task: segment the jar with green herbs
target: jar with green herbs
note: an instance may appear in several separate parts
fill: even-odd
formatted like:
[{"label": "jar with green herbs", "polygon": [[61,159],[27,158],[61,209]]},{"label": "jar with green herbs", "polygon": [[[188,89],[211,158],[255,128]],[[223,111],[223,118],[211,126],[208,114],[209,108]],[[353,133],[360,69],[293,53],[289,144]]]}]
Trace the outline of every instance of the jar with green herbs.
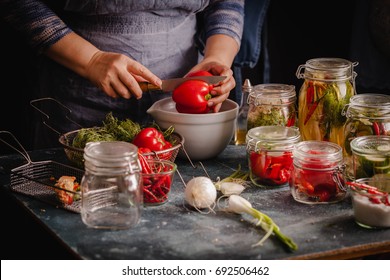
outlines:
[{"label": "jar with green herbs", "polygon": [[359,94],[352,96],[348,105],[343,112],[347,118],[344,130],[344,156],[347,167],[347,176],[350,180],[354,180],[353,172],[352,153],[350,143],[353,139],[360,136],[375,135],[385,135],[390,136],[390,95],[367,93]]},{"label": "jar with green herbs", "polygon": [[316,58],[306,61],[306,64],[299,66],[296,73],[297,78],[303,78],[304,80],[299,92],[298,103],[298,126],[300,130],[303,141],[309,140],[326,141],[335,143],[343,147],[344,145],[344,126],[347,118],[342,113],[344,106],[349,103],[350,98],[355,95],[354,82],[356,74],[352,68],[358,64],[339,58]]},{"label": "jar with green herbs", "polygon": [[288,184],[291,175],[293,162],[292,153],[294,147],[300,140],[300,135],[298,127],[274,126],[263,126],[250,129],[247,134],[246,139],[246,149],[251,181],[254,185],[262,187],[276,187]]},{"label": "jar with green herbs", "polygon": [[263,126],[277,125],[290,127],[291,126],[296,126],[297,122],[296,115],[296,97],[295,86],[284,84],[258,84],[260,85],[255,85],[249,95],[248,100],[249,107],[247,119],[247,127],[248,131],[253,128]]},{"label": "jar with green herbs", "polygon": [[353,139],[350,144],[353,156],[353,162],[354,178],[355,180],[363,178],[381,178],[390,179],[390,136],[380,135],[369,135],[367,136],[360,136]]}]

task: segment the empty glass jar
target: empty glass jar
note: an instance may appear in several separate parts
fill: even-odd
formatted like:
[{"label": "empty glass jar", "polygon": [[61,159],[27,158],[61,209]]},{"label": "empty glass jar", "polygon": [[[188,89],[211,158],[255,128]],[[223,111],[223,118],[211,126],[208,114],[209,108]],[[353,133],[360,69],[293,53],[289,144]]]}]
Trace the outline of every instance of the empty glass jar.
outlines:
[{"label": "empty glass jar", "polygon": [[140,218],[143,205],[143,199],[141,175],[141,169],[138,157],[138,148],[134,145],[130,143],[118,141],[108,141],[106,142],[88,142],[84,150],[85,168],[85,173],[81,181],[81,191],[82,195],[81,212],[82,221],[88,226],[93,228],[112,229],[125,229],[137,224]]}]

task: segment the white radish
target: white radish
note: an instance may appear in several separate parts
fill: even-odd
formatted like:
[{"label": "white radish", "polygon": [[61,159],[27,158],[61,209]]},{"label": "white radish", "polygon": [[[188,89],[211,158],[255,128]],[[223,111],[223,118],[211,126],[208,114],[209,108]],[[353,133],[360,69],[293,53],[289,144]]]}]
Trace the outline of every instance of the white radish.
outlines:
[{"label": "white radish", "polygon": [[217,191],[213,183],[210,178],[202,176],[198,177],[195,177],[189,181],[186,185],[185,192],[185,199],[187,203],[199,211],[207,208],[212,211],[217,197]]}]

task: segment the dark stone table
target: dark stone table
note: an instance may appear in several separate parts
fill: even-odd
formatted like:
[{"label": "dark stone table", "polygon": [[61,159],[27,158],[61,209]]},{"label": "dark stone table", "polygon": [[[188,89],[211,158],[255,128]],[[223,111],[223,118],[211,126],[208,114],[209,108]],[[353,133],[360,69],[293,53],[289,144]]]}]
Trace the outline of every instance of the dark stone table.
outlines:
[{"label": "dark stone table", "polygon": [[[3,172],[0,178],[2,193],[14,198],[22,207],[34,222],[40,225],[59,240],[61,244],[77,258],[84,259],[195,259],[203,260],[208,259],[342,259],[358,258],[390,252],[390,230],[368,230],[360,227],[354,222],[350,197],[336,204],[322,205],[307,205],[296,202],[292,197],[288,187],[265,189],[251,186],[241,194],[252,203],[253,207],[270,216],[280,228],[283,233],[293,239],[298,245],[298,250],[294,252],[287,251],[276,237],[269,238],[262,247],[252,247],[264,234],[263,230],[250,224],[244,216],[218,211],[214,213],[202,214],[187,207],[184,200],[184,185],[176,173],[169,201],[164,205],[144,207],[140,222],[133,229],[114,231],[87,228],[83,223],[79,214],[60,208],[55,207],[28,196],[13,192],[9,189],[9,174]],[[248,171],[244,146],[229,145],[217,158],[202,162],[211,179],[223,178],[231,174],[241,164],[243,170]],[[50,149],[29,152],[32,161],[53,160],[68,164],[62,149]],[[192,177],[205,175],[201,167],[193,168],[188,159],[177,158],[176,163],[184,181],[188,182]],[[25,163],[24,159],[18,153],[0,157],[0,165],[4,172]]]}]

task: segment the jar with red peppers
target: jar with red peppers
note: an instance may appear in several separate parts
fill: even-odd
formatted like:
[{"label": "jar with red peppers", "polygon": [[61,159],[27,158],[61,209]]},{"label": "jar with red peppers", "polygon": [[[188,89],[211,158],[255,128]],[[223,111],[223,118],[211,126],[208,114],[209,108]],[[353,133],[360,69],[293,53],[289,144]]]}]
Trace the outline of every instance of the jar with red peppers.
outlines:
[{"label": "jar with red peppers", "polygon": [[309,204],[324,204],[337,202],[342,200],[346,197],[345,176],[345,167],[343,163],[343,159],[342,148],[338,145],[334,143],[326,141],[309,140],[298,143],[293,151],[293,170],[290,182],[290,187],[293,198],[299,202]]},{"label": "jar with red peppers", "polygon": [[328,141],[335,143],[343,147],[344,143],[344,126],[347,118],[341,113],[344,107],[355,93],[354,82],[356,75],[352,68],[358,64],[339,58],[315,58],[307,61],[305,65],[300,65],[296,73],[297,78],[303,78],[304,80],[299,92],[298,103],[298,124],[302,137],[303,141],[309,140]]},{"label": "jar with red peppers", "polygon": [[296,126],[297,122],[296,113],[296,97],[295,86],[284,84],[261,84],[254,86],[248,97],[248,101],[249,106],[247,118],[247,130],[249,130],[256,127],[277,125],[290,127],[291,126]]},{"label": "jar with red peppers", "polygon": [[294,147],[300,140],[300,134],[297,127],[273,126],[261,126],[249,130],[246,137],[246,146],[247,156],[250,173],[250,179],[254,185],[262,187],[272,187],[285,185],[289,182],[293,165],[292,152]]},{"label": "jar with red peppers", "polygon": [[390,136],[390,95],[367,93],[352,96],[348,105],[343,112],[347,118],[346,124],[344,130],[344,139],[345,143],[344,148],[344,158],[347,168],[347,177],[350,181],[354,181],[353,158],[350,142],[355,138],[362,136],[375,135],[379,136],[380,135]]}]

